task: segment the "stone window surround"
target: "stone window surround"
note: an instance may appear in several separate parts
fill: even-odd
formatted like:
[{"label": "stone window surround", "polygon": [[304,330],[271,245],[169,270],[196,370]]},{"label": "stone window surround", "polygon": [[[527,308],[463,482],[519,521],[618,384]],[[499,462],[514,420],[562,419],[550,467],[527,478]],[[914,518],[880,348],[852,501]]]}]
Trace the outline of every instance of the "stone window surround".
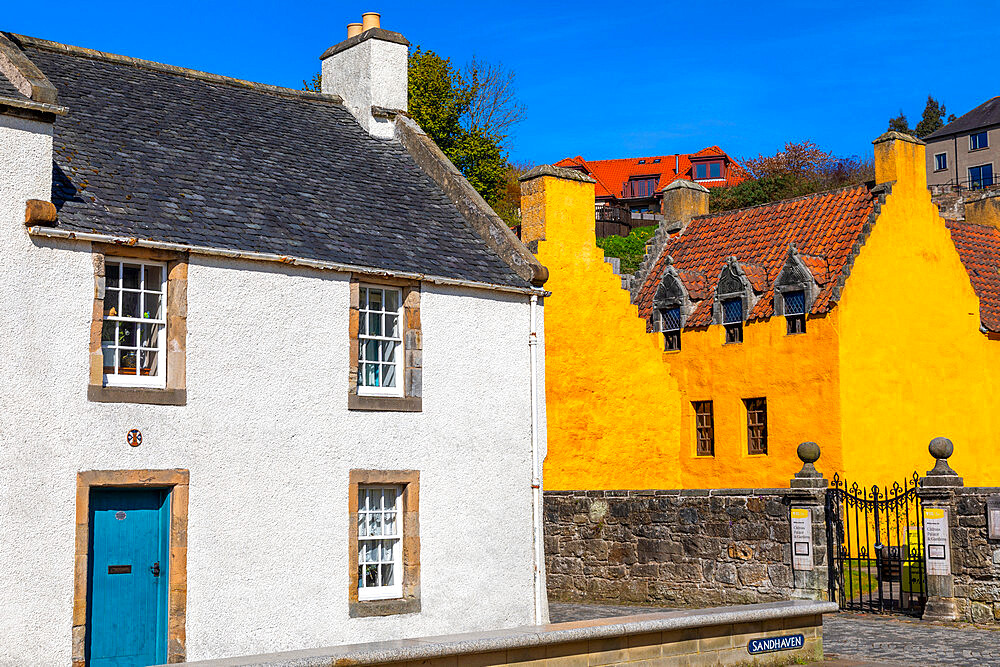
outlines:
[{"label": "stone window surround", "polygon": [[[110,244],[93,243],[92,248],[95,282],[90,341],[88,400],[94,402],[155,404],[160,405],[186,405],[187,272],[188,268],[188,253]],[[103,360],[101,340],[104,321],[103,306],[105,291],[105,257],[166,262],[167,266],[166,329],[166,388],[105,386],[103,380]]]},{"label": "stone window surround", "polygon": [[[382,277],[375,279],[352,273],[350,281],[350,302],[349,333],[350,337],[348,391],[348,409],[358,411],[422,412],[422,336],[420,316],[420,302],[421,286],[419,281]],[[404,314],[402,325],[403,329],[404,367],[403,380],[404,396],[358,395],[360,296],[360,284],[401,288]]]},{"label": "stone window surround", "polygon": [[170,489],[170,519],[167,618],[167,663],[183,663],[186,658],[187,525],[190,471],[182,469],[165,470],[131,470],[85,471],[77,472],[74,586],[74,597],[72,627],[72,667],[85,667],[86,628],[90,527],[89,504],[90,488],[125,488]]},{"label": "stone window surround", "polygon": [[[415,613],[419,613],[421,609],[420,594],[419,478],[419,470],[380,471],[352,469],[349,473],[348,504],[348,594],[349,616],[353,618]],[[402,598],[359,601],[358,596],[358,494],[359,485],[393,485],[402,487],[401,501],[402,505],[402,564]]]},{"label": "stone window surround", "polygon": [[[750,282],[739,263],[734,257],[730,257],[720,272],[717,282],[712,307],[712,323],[723,325],[723,344],[739,344],[728,342],[726,332],[729,326],[735,326],[735,324],[725,325],[723,311],[723,303],[727,301],[737,299],[742,302],[742,320],[739,324],[740,328],[745,324],[757,300],[757,296]],[[732,281],[738,282],[740,287],[738,291],[725,287],[732,285]],[[732,279],[725,285],[727,271]]]}]

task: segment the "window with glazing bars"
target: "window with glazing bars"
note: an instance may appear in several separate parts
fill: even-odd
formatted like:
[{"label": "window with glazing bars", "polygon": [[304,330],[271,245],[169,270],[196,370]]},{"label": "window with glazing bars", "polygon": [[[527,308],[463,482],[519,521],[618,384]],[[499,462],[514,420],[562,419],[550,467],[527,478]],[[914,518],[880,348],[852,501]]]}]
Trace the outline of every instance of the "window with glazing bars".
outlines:
[{"label": "window with glazing bars", "polygon": [[725,344],[739,343],[743,343],[743,304],[741,299],[731,299],[722,302],[723,322],[725,329]]},{"label": "window with glazing bars", "polygon": [[358,485],[358,600],[367,600],[396,598],[402,596],[402,527],[401,488],[397,486],[376,486]]},{"label": "window with glazing bars", "polygon": [[108,386],[133,386],[163,388],[166,380],[165,365],[166,291],[167,277],[165,263],[130,261],[105,258],[105,286],[101,348],[103,357],[104,384]]},{"label": "window with glazing bars", "polygon": [[712,401],[692,401],[695,414],[696,438],[696,456],[714,456],[714,409]]},{"label": "window with glazing bars", "polygon": [[748,453],[752,455],[757,454],[767,454],[767,411],[765,398],[744,399],[747,416],[748,442]]},{"label": "window with glazing bars", "polygon": [[803,290],[788,292],[783,294],[784,303],[784,311],[786,319],[787,335],[806,333],[805,300],[805,295]]},{"label": "window with glazing bars", "polygon": [[359,335],[358,395],[402,395],[403,386],[402,319],[403,310],[400,289],[366,286],[361,286],[359,290]]},{"label": "window with glazing bars", "polygon": [[681,318],[680,307],[668,308],[661,311],[663,322],[663,328],[665,339],[665,351],[679,351],[681,348]]}]

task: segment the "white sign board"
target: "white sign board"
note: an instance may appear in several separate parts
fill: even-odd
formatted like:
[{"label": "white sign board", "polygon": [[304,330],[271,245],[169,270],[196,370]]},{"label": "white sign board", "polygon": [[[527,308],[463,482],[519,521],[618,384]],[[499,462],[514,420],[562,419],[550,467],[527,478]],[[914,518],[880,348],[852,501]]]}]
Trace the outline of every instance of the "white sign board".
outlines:
[{"label": "white sign board", "polygon": [[925,555],[928,575],[951,575],[949,519],[947,508],[923,508],[924,517]]},{"label": "white sign board", "polygon": [[791,512],[792,564],[794,569],[800,571],[808,571],[813,570],[813,542],[811,516],[809,508],[798,508],[792,507]]}]

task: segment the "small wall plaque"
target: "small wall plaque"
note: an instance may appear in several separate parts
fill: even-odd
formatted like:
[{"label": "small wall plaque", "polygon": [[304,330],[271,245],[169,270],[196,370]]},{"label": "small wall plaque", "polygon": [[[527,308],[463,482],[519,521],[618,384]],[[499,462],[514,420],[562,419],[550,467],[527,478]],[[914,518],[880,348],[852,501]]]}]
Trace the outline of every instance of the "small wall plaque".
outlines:
[{"label": "small wall plaque", "polygon": [[1000,540],[1000,496],[990,496],[987,500],[988,538],[994,540]]},{"label": "small wall plaque", "polygon": [[142,436],[141,432],[137,429],[131,429],[127,435],[127,441],[130,446],[134,447],[138,447],[142,442]]}]

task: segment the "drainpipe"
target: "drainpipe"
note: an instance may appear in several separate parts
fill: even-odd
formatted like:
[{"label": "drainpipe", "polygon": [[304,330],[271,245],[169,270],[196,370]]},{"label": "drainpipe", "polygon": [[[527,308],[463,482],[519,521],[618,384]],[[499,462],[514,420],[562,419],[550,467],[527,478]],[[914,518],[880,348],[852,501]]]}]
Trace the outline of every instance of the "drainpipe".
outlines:
[{"label": "drainpipe", "polygon": [[539,625],[544,622],[544,592],[542,570],[544,564],[541,485],[540,478],[538,442],[538,429],[537,348],[538,342],[537,338],[536,317],[537,295],[530,295],[530,329],[529,338],[530,392],[531,446],[532,469],[531,473],[532,507],[533,573],[534,597],[534,624]]}]

